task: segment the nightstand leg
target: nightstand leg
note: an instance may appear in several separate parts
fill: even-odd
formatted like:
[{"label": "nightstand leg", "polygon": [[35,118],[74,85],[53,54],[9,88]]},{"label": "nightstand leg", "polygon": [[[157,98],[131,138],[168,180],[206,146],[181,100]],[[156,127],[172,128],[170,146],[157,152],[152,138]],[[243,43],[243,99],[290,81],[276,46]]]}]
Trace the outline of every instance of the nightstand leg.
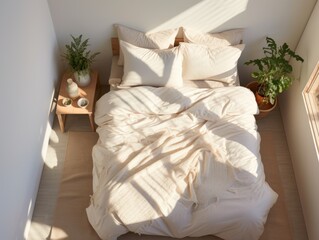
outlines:
[{"label": "nightstand leg", "polygon": [[93,114],[89,114],[90,124],[93,132],[94,131],[95,131],[94,119],[94,115]]},{"label": "nightstand leg", "polygon": [[61,115],[63,114],[57,114],[58,119],[61,131],[62,132],[64,132],[65,128],[64,124],[64,120],[65,118]]}]

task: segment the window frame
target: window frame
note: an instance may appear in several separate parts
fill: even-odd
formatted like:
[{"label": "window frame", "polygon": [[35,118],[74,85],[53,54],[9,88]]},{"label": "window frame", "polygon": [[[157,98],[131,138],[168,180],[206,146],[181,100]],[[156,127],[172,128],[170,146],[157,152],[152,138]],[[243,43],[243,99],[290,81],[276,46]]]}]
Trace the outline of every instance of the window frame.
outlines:
[{"label": "window frame", "polygon": [[315,144],[317,153],[318,153],[319,145],[319,63],[318,61],[309,79],[302,92],[303,97],[310,125],[311,130]]}]

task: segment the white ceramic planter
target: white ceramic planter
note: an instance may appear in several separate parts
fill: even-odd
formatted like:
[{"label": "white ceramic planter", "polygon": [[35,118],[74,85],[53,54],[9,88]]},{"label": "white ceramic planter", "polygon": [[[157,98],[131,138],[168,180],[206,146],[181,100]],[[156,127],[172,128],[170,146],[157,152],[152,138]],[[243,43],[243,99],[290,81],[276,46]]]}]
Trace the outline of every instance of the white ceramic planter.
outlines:
[{"label": "white ceramic planter", "polygon": [[84,87],[89,85],[90,83],[90,71],[88,70],[81,70],[83,71],[74,72],[74,77],[77,83],[80,87]]}]

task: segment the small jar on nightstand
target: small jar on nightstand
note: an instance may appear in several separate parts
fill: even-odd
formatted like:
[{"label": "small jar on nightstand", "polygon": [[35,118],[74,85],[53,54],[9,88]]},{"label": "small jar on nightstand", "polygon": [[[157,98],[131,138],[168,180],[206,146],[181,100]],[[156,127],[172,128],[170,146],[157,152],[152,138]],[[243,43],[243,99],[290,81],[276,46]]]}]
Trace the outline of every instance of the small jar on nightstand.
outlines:
[{"label": "small jar on nightstand", "polygon": [[73,78],[68,78],[67,81],[67,85],[66,89],[68,94],[70,98],[75,99],[78,97],[79,97],[79,90],[78,85],[71,79]]}]

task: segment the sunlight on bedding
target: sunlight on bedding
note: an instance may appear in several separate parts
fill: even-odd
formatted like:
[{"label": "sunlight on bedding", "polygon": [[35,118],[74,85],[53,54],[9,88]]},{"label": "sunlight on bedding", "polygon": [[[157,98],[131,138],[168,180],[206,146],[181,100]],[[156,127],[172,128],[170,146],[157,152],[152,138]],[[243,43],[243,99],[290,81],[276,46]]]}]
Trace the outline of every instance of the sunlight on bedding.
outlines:
[{"label": "sunlight on bedding", "polygon": [[268,211],[277,199],[277,195],[264,180],[264,174],[259,152],[260,137],[257,131],[254,115],[258,110],[254,96],[250,90],[240,86],[211,89],[201,89],[184,87],[179,89],[167,88],[139,87],[110,92],[101,97],[96,104],[95,120],[98,127],[99,141],[92,149],[93,163],[93,193],[90,205],[87,209],[88,219],[95,230],[102,239],[115,239],[128,231],[146,234],[162,235],[180,238],[187,236],[200,236],[212,234],[225,239],[244,239],[257,240],[263,231],[263,227]]},{"label": "sunlight on bedding", "polygon": [[219,0],[215,1],[209,0],[204,0],[185,11],[173,18],[159,25],[150,31],[157,31],[163,29],[169,28],[172,26],[179,26],[181,25],[196,29],[200,31],[208,32],[215,29],[234,17],[245,11],[247,7],[248,0]]}]

